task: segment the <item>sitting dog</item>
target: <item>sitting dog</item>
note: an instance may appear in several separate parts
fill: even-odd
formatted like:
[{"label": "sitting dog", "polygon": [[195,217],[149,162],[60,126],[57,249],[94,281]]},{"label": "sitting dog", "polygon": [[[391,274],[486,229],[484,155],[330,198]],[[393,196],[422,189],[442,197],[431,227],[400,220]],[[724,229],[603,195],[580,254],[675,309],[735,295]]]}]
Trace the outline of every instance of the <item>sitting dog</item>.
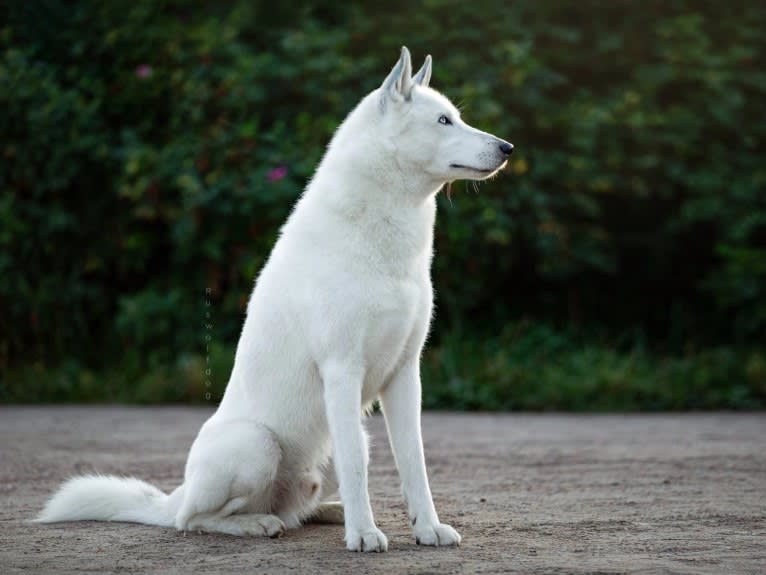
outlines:
[{"label": "sitting dog", "polygon": [[[138,479],[97,476],[78,477],[66,482],[47,504],[37,521],[48,522],[87,519],[134,522],[219,533],[276,536],[309,520],[345,522],[345,545],[352,551],[386,551],[388,538],[376,527],[368,494],[368,444],[361,418],[375,399],[379,399],[402,484],[414,535],[419,545],[459,545],[460,535],[437,516],[428,483],[421,434],[421,388],[419,361],[432,314],[433,291],[430,277],[437,192],[456,179],[485,180],[503,167],[512,151],[512,144],[467,125],[447,98],[430,88],[431,56],[413,77],[409,52],[402,47],[401,56],[380,87],[366,96],[338,128],[315,174],[286,223],[252,292],[230,379],[219,408],[203,425],[188,455],[183,484],[169,495]],[[339,487],[341,503],[325,501]]]}]

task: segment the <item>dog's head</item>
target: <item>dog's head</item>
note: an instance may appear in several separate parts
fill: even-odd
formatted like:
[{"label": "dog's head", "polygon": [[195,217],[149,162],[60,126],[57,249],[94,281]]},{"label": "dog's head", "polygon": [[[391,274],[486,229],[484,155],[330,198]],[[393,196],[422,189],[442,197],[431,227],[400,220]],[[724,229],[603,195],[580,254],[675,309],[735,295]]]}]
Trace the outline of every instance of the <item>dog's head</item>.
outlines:
[{"label": "dog's head", "polygon": [[504,167],[513,149],[512,144],[468,125],[461,119],[460,112],[446,97],[429,87],[432,65],[431,55],[427,56],[421,69],[413,77],[409,50],[404,46],[398,61],[380,87],[377,96],[383,137],[390,140],[389,144],[402,168],[424,171],[438,181],[449,182],[459,179],[481,180],[490,177]]}]

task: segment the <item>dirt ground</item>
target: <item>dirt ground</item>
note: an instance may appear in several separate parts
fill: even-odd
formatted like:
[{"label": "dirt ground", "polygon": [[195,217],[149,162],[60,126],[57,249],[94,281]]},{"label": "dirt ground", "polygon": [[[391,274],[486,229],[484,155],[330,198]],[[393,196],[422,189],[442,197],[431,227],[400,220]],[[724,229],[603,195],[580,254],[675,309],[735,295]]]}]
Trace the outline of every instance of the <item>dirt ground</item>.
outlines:
[{"label": "dirt ground", "polygon": [[187,450],[201,422],[211,413],[208,409],[108,407],[0,407],[0,573],[254,573],[406,573],[410,574],[537,573],[766,573],[766,414],[620,415],[480,415],[431,413],[424,416],[423,426],[433,495],[442,520],[455,526],[464,536],[461,548],[425,548],[414,545],[381,417],[373,417],[367,424],[373,438],[370,468],[370,492],[378,524],[390,539],[388,554],[353,554],[342,548],[342,526],[309,525],[275,540],[189,533],[142,525],[81,522],[46,526],[28,523],[57,484],[69,475],[92,471],[135,475],[169,490],[179,483]]}]

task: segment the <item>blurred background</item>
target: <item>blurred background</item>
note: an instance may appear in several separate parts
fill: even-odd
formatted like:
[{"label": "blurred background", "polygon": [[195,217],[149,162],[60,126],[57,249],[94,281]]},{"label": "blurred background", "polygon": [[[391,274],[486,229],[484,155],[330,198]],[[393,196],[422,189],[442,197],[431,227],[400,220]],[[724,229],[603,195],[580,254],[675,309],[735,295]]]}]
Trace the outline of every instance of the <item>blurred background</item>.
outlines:
[{"label": "blurred background", "polygon": [[433,86],[461,105],[466,121],[515,143],[515,153],[504,175],[475,189],[464,183],[453,185],[452,200],[439,196],[434,271],[438,310],[423,363],[425,405],[430,408],[501,410],[582,410],[749,409],[766,407],[766,4],[754,1],[516,1],[345,3],[330,1],[11,0],[0,9],[0,402],[152,402],[217,403],[225,386],[250,290],[283,222],[323,153],[335,127],[363,95],[379,85],[406,43],[418,68],[427,53],[434,55]]}]

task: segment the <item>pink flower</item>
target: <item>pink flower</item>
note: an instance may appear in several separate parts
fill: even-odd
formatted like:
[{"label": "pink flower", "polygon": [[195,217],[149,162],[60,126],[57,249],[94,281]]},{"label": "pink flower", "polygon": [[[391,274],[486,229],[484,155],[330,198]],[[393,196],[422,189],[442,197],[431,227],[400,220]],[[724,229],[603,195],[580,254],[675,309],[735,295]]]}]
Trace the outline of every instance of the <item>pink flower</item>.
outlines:
[{"label": "pink flower", "polygon": [[268,182],[274,182],[278,181],[282,179],[287,175],[288,171],[287,166],[283,165],[270,169],[266,175]]},{"label": "pink flower", "polygon": [[151,65],[145,64],[141,64],[135,68],[135,74],[138,78],[143,79],[147,79],[153,75],[153,69]]}]

